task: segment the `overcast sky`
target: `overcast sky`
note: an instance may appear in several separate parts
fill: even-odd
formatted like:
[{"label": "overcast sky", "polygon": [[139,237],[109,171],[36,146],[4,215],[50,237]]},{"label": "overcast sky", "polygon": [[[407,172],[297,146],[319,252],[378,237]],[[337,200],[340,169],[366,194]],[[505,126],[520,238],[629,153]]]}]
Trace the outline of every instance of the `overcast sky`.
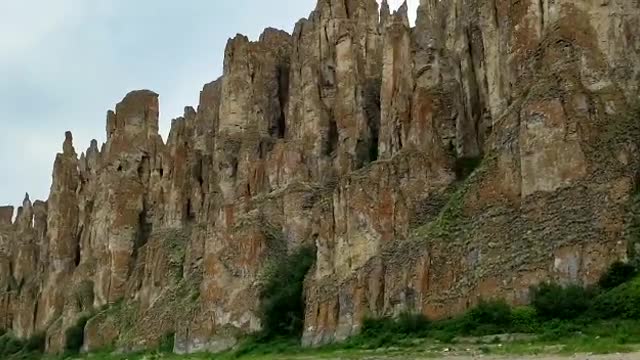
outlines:
[{"label": "overcast sky", "polygon": [[[291,32],[296,21],[309,14],[318,0],[0,0],[0,204],[19,205],[26,191],[30,193],[32,199],[47,199],[49,191],[53,161],[56,153],[60,151],[65,131],[72,130],[77,153],[85,151],[93,137],[101,143],[105,140],[105,115],[125,94],[134,89],[150,89],[160,94],[161,132],[166,134],[171,119],[181,115],[185,105],[196,106],[201,86],[221,75],[224,48],[228,38],[240,32],[255,40],[265,27],[275,27]],[[409,0],[413,17],[419,0]],[[390,0],[391,7],[397,8],[403,0]]]}]

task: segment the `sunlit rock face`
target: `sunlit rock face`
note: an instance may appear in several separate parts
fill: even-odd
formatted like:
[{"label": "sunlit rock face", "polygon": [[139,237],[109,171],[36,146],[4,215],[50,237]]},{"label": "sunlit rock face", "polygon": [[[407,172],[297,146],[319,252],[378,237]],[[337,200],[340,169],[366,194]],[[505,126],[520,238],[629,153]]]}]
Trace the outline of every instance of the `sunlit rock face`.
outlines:
[{"label": "sunlit rock face", "polygon": [[340,340],[358,332],[363,318],[416,311],[435,319],[463,312],[482,298],[502,297],[517,305],[529,301],[529,286],[551,279],[565,283],[592,284],[614,260],[627,259],[639,250],[628,230],[636,220],[640,132],[637,109],[640,75],[640,9],[630,1],[526,1],[422,0],[413,26],[407,5],[397,8],[371,0],[320,0],[309,17],[298,22],[292,34],[269,28],[254,42],[241,35],[230,39],[224,52],[224,74],[203,87],[199,104],[174,121],[166,142],[158,134],[159,95],[147,90],[130,92],[106,117],[106,143],[93,142],[79,156],[71,133],[65,134],[61,152],[56,157],[49,200],[32,202],[28,195],[14,217],[14,208],[0,207],[0,327],[23,337],[44,331],[50,353],[63,350],[66,330],[87,314],[84,351],[115,347],[126,351],[152,347],[168,334],[175,334],[175,352],[221,351],[235,345],[240,337],[261,328],[258,312],[260,286],[273,258],[306,244],[316,248],[316,261],[305,280],[306,309],[303,344],[314,345]]}]

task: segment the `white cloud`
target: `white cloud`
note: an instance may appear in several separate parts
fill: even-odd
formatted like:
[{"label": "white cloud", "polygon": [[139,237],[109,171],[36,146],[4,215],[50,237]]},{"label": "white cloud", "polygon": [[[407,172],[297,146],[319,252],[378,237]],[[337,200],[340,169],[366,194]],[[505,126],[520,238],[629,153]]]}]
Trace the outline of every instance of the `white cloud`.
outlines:
[{"label": "white cloud", "polygon": [[[181,115],[184,105],[196,105],[201,86],[220,75],[224,46],[228,37],[240,32],[255,37],[267,26],[279,27],[290,31],[298,18],[309,14],[317,0],[236,0],[232,2],[220,0],[8,0],[0,0],[0,129],[0,174],[4,174],[0,185],[0,204],[20,204],[25,191],[29,191],[33,198],[46,199],[51,181],[51,171],[55,153],[59,153],[65,130],[72,130],[77,153],[84,151],[93,137],[103,142],[105,112],[131,90],[148,87],[161,95],[161,131],[166,134],[171,118]],[[418,0],[409,0],[410,18],[415,18]],[[391,5],[395,10],[403,1],[391,0]]]},{"label": "white cloud", "polygon": [[35,48],[45,40],[48,35],[67,25],[77,17],[80,7],[75,6],[76,0],[48,0],[44,1],[36,0],[9,0],[0,3],[0,48],[4,55],[0,60],[7,61]]},{"label": "white cloud", "polygon": [[19,129],[15,129],[2,145],[2,151],[8,151],[13,155],[11,159],[3,159],[4,165],[10,168],[10,173],[3,175],[8,177],[6,186],[10,186],[13,191],[5,197],[0,205],[11,204],[21,204],[25,192],[29,192],[32,199],[47,199],[48,188],[46,184],[50,184],[52,168],[56,153],[60,152],[62,138],[56,134],[35,132]]},{"label": "white cloud", "polygon": [[106,14],[110,8],[110,0],[2,0],[0,4],[0,65],[15,64],[28,57],[38,53],[39,49],[46,46],[47,42],[60,33],[83,25],[90,15],[97,14]]}]

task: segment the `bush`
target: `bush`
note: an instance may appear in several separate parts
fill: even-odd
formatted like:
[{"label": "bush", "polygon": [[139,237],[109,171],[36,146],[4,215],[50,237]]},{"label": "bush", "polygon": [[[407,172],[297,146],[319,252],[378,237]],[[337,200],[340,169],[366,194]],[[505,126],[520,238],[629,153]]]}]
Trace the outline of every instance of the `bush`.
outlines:
[{"label": "bush", "polygon": [[473,328],[470,325],[471,321],[469,319],[468,313],[462,316],[437,321],[431,324],[431,328],[435,331],[433,332],[437,334],[447,333],[455,335],[458,334],[468,333],[470,328]]},{"label": "bush", "polygon": [[241,358],[250,355],[261,355],[287,353],[295,353],[299,348],[299,343],[296,339],[288,338],[274,338],[267,340],[262,336],[254,336],[249,336],[241,342],[237,348],[231,353],[231,358]]},{"label": "bush", "polygon": [[637,273],[636,267],[630,264],[617,261],[610,266],[606,273],[602,275],[598,283],[601,288],[607,290],[612,289],[633,279]]},{"label": "bush", "polygon": [[343,345],[347,348],[374,349],[384,347],[405,347],[414,345],[413,340],[420,338],[430,336],[431,322],[421,313],[403,312],[396,318],[389,317],[379,318],[375,318],[367,317],[363,319],[362,326],[360,334],[351,338]]},{"label": "bush", "polygon": [[439,342],[448,344],[455,343],[456,336],[455,333],[446,331],[438,331],[433,334],[433,338]]},{"label": "bush", "polygon": [[45,334],[41,333],[36,333],[26,340],[24,346],[24,350],[28,352],[34,352],[43,353],[45,349],[46,342],[46,338]]},{"label": "bush", "polygon": [[430,322],[427,317],[420,313],[402,312],[396,321],[396,332],[400,334],[408,335],[423,336],[427,334],[430,328]]},{"label": "bush", "polygon": [[158,347],[158,351],[162,353],[170,353],[174,351],[175,334],[174,332],[170,332],[161,337],[159,343]]},{"label": "bush", "polygon": [[23,349],[24,345],[21,341],[10,334],[6,334],[0,338],[0,355],[2,355],[2,358],[6,358],[10,356],[19,353]]},{"label": "bush", "polygon": [[625,283],[613,289],[603,293],[596,297],[590,310],[590,316],[603,319],[612,319],[616,318],[623,319],[640,319],[640,276],[629,282]]},{"label": "bush", "polygon": [[263,336],[267,338],[298,336],[302,333],[303,327],[305,306],[303,292],[303,285],[305,277],[315,260],[315,249],[308,247],[303,247],[294,253],[283,258],[276,264],[272,272],[268,274],[265,284],[260,294],[261,301],[260,308],[260,313],[263,329]]},{"label": "bush", "polygon": [[541,333],[540,340],[547,341],[557,341],[560,339],[573,337],[583,329],[586,325],[571,321],[557,319],[553,319],[548,321],[544,323],[541,329]]},{"label": "bush", "polygon": [[363,320],[361,336],[368,338],[378,338],[385,334],[396,335],[400,335],[414,337],[422,337],[427,335],[430,329],[430,321],[421,313],[403,312],[395,319],[388,317],[376,319],[377,318],[366,318]]},{"label": "bush", "polygon": [[89,316],[82,316],[77,320],[76,324],[68,328],[65,332],[65,351],[72,354],[78,354],[84,342],[84,329],[89,319]]},{"label": "bush", "polygon": [[548,320],[553,319],[563,319],[565,320],[574,319],[582,315],[588,310],[595,295],[595,291],[576,285],[571,285],[564,287],[554,283],[544,283],[536,287],[532,288],[532,304],[540,318]]},{"label": "bush", "polygon": [[481,325],[494,325],[506,328],[511,325],[512,315],[511,307],[503,300],[489,301],[481,300],[480,303],[469,312],[469,318],[474,324]]},{"label": "bush", "polygon": [[401,342],[401,336],[392,332],[388,331],[377,333],[372,333],[362,334],[351,339],[348,345],[350,348],[373,349],[395,346],[399,346]]},{"label": "bush", "polygon": [[479,304],[474,307],[466,314],[456,320],[455,319],[449,322],[448,328],[445,328],[446,331],[468,335],[474,335],[481,336],[508,332],[511,326],[511,308],[505,301],[501,300],[489,301],[481,300]]},{"label": "bush", "polygon": [[389,317],[378,318],[364,317],[362,324],[361,336],[368,338],[373,338],[378,336],[384,333],[393,333],[395,330],[395,323],[393,319]]},{"label": "bush", "polygon": [[458,180],[463,180],[470,176],[473,172],[482,162],[482,158],[478,157],[464,157],[462,158],[457,158],[454,167],[454,171]]},{"label": "bush", "polygon": [[584,334],[592,338],[605,338],[607,337],[616,339],[620,343],[632,343],[636,344],[640,343],[640,321],[636,320],[621,320],[617,319],[615,320],[595,321],[588,325],[583,327],[581,330]]},{"label": "bush", "polygon": [[525,306],[527,307],[517,307],[512,310],[512,331],[516,332],[527,333],[533,333],[537,332],[540,328],[537,311],[532,307]]}]

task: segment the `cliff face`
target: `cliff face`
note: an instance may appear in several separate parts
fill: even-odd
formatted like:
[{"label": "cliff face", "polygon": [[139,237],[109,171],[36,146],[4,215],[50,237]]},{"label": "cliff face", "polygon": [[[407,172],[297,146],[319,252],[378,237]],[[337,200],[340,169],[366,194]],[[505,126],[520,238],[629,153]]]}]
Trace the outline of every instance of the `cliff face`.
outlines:
[{"label": "cliff face", "polygon": [[133,349],[154,345],[166,333],[176,333],[175,351],[225,350],[242,334],[260,329],[257,311],[261,274],[270,258],[304,244],[316,245],[317,263],[306,279],[305,345],[343,339],[356,332],[364,315],[390,315],[409,309],[437,318],[461,312],[481,298],[502,297],[514,303],[526,303],[530,286],[551,278],[564,282],[593,283],[612,261],[633,256],[637,250],[632,230],[636,221],[640,128],[636,107],[640,90],[640,7],[635,1],[503,0],[421,0],[416,27],[410,28],[405,5],[392,15],[384,2],[380,10],[375,0],[321,0],[309,17],[298,22],[292,35],[268,28],[256,43],[238,35],[226,45],[223,77],[203,87],[198,109],[186,108],[183,117],[174,120],[166,145],[158,134],[158,95],[149,91],[131,92],[107,116],[107,142],[99,149],[96,141],[78,157],[69,132],[55,161],[50,197],[46,203],[25,200],[12,224],[13,208],[0,208],[0,327],[25,337],[46,330],[48,351],[61,351],[66,330],[83,314],[93,315],[85,328],[85,351],[111,346]]}]

